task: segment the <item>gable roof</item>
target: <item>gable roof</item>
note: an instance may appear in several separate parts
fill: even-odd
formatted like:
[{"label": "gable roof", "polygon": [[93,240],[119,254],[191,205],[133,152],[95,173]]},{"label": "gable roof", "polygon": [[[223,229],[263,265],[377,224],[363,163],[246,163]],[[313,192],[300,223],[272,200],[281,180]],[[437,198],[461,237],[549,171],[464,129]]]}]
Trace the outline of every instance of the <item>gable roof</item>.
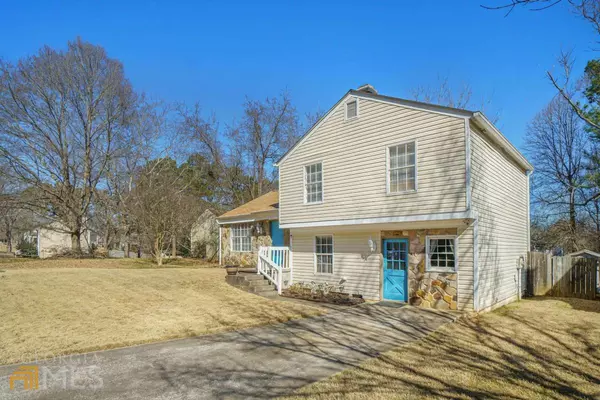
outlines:
[{"label": "gable roof", "polygon": [[247,216],[258,213],[273,211],[277,211],[279,207],[279,196],[278,191],[271,191],[234,209],[223,214],[218,217],[219,219],[224,218],[229,218],[243,216]]},{"label": "gable roof", "polygon": [[533,167],[527,160],[493,124],[487,118],[484,114],[478,111],[473,111],[400,98],[383,95],[369,91],[357,90],[351,89],[312,126],[274,165],[279,166],[285,159],[325,121],[326,121],[336,108],[349,97],[355,97],[421,110],[459,118],[466,118],[471,119],[482,129],[483,133],[489,136],[497,144],[502,148],[526,171],[533,171]]}]

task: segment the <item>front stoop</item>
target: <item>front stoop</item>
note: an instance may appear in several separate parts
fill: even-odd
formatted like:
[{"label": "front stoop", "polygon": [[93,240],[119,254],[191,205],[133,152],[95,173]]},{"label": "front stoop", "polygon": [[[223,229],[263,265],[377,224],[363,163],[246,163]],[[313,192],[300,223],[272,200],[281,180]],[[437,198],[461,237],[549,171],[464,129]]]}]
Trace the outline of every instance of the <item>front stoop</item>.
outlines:
[{"label": "front stoop", "polygon": [[266,297],[277,297],[278,295],[275,286],[270,283],[266,278],[256,272],[256,269],[245,268],[240,270],[237,275],[226,275],[226,282],[233,286],[245,291],[251,293]]}]

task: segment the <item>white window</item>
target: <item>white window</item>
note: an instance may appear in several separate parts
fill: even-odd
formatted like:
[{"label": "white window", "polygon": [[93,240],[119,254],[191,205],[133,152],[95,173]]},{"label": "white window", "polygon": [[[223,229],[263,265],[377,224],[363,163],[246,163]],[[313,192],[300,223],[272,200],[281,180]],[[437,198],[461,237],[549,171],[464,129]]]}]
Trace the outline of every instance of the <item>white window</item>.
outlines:
[{"label": "white window", "polygon": [[456,271],[457,261],[456,236],[428,236],[426,242],[427,270],[433,271],[450,272]]},{"label": "white window", "polygon": [[322,163],[318,163],[314,164],[305,166],[305,203],[319,203],[323,201],[323,184],[322,167]]},{"label": "white window", "polygon": [[247,224],[241,224],[237,225],[233,225],[231,229],[232,232],[231,241],[232,252],[249,252],[252,250],[251,245],[251,241],[252,237],[251,232],[251,225]]},{"label": "white window", "polygon": [[358,116],[358,101],[359,100],[355,99],[345,104],[347,105],[346,106],[346,119],[350,119],[354,118]]},{"label": "white window", "polygon": [[399,193],[416,190],[417,184],[416,155],[416,142],[411,142],[389,147],[388,148],[387,178],[388,186],[388,193]]},{"label": "white window", "polygon": [[316,273],[333,274],[333,235],[327,235],[325,236],[315,236],[315,264]]}]

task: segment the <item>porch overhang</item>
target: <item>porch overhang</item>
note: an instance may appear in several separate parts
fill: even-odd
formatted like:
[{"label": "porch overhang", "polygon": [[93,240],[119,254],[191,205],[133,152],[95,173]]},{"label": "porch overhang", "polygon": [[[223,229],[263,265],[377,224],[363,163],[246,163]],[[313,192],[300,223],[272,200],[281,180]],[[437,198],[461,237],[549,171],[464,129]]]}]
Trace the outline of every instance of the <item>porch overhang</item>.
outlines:
[{"label": "porch overhang", "polygon": [[317,228],[326,229],[336,228],[355,229],[363,230],[376,229],[384,230],[397,228],[398,224],[409,224],[415,229],[431,227],[433,225],[447,227],[457,227],[470,225],[476,218],[476,213],[469,210],[459,212],[426,214],[402,216],[352,219],[291,223],[280,223],[280,228],[285,229]]},{"label": "porch overhang", "polygon": [[265,211],[247,214],[230,217],[220,217],[217,219],[217,223],[222,226],[223,225],[227,225],[245,223],[249,223],[268,220],[278,220],[279,214],[278,210],[272,210],[268,211]]}]

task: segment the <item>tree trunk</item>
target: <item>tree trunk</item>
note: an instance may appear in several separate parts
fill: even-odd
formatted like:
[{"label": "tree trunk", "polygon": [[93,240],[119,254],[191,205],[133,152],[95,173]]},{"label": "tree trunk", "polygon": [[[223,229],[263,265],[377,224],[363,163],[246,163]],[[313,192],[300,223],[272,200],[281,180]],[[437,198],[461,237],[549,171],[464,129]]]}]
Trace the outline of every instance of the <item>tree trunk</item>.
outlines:
[{"label": "tree trunk", "polygon": [[130,237],[126,236],[125,250],[125,254],[124,256],[125,258],[129,258],[130,247],[130,243],[129,238]]},{"label": "tree trunk", "polygon": [[177,250],[176,237],[174,234],[172,237],[172,241],[171,245],[172,245],[171,253],[171,257],[176,257]]},{"label": "tree trunk", "polygon": [[155,260],[158,266],[162,266],[163,259],[162,258],[162,244],[158,237],[157,239],[156,237],[154,244],[154,252]]},{"label": "tree trunk", "polygon": [[77,232],[72,232],[71,235],[71,241],[72,251],[78,254],[82,253],[81,252],[81,232],[79,231]]},{"label": "tree trunk", "polygon": [[571,188],[569,207],[569,219],[571,230],[574,234],[576,231],[576,219],[575,198],[575,188]]},{"label": "tree trunk", "polygon": [[7,251],[8,253],[12,253],[13,250],[12,245],[12,228],[9,226],[8,226],[6,231],[7,243]]},{"label": "tree trunk", "polygon": [[107,228],[104,237],[104,246],[107,251],[110,247],[110,242],[109,244],[110,238],[110,230],[108,227],[109,225],[107,224]]}]

